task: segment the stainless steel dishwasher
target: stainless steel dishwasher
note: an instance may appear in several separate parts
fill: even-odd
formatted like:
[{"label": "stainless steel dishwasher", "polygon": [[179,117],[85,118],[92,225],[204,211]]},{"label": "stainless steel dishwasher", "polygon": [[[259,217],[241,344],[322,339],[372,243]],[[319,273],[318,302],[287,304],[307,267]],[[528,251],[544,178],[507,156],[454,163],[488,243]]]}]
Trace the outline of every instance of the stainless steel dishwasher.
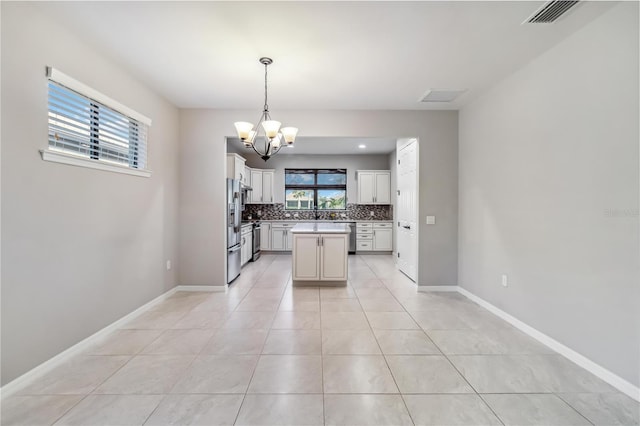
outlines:
[{"label": "stainless steel dishwasher", "polygon": [[350,228],[349,241],[349,254],[355,254],[356,250],[356,224],[357,223],[353,222],[348,223],[348,224]]}]

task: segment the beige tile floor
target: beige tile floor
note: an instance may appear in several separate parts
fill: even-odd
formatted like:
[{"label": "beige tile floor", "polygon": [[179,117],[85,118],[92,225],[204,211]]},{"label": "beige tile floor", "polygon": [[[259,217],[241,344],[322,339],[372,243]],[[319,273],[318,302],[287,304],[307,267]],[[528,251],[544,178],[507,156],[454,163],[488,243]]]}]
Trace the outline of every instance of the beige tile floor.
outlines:
[{"label": "beige tile floor", "polygon": [[460,295],[452,293],[419,293],[411,282],[395,269],[391,256],[349,256],[349,286],[342,288],[292,288],[290,281],[290,256],[264,255],[258,262],[249,264],[226,293],[179,292],[49,374],[2,401],[2,425],[261,425],[638,425],[640,405]]}]

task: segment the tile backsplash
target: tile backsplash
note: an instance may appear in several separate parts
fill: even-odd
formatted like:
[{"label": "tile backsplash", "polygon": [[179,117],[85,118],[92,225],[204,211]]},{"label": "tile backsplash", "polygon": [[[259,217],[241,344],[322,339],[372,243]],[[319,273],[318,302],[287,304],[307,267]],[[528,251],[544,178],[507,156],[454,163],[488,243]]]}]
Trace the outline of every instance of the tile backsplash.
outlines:
[{"label": "tile backsplash", "polygon": [[[347,210],[322,211],[318,210],[318,220],[393,220],[393,214],[392,205],[369,205],[347,204]],[[285,210],[282,203],[274,204],[247,204],[243,213],[243,219],[247,221],[251,215],[251,219],[274,220],[315,220],[315,211],[307,211]],[[295,213],[299,214],[297,218],[293,217]],[[290,214],[290,217],[286,217],[285,214]],[[345,213],[346,217],[341,216]],[[334,217],[330,216],[334,213]],[[373,217],[370,213],[373,212]]]}]

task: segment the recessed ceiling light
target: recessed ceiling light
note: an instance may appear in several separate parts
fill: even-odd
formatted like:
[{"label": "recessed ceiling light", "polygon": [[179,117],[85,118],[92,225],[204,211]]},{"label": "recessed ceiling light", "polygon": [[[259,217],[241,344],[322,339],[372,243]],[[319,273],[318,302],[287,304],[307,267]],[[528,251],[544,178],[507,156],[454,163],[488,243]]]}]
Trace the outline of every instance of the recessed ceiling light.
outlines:
[{"label": "recessed ceiling light", "polygon": [[361,144],[357,146],[359,147],[358,148],[362,149],[366,148],[366,145],[362,144]]},{"label": "recessed ceiling light", "polygon": [[294,148],[294,145],[292,144],[288,145],[287,144],[287,148]]}]

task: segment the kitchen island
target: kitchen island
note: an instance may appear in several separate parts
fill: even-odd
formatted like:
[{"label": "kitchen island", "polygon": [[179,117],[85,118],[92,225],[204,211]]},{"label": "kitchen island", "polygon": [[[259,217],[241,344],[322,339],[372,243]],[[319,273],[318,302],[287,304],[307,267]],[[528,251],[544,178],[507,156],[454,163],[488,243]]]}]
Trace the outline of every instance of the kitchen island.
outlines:
[{"label": "kitchen island", "polygon": [[344,223],[305,223],[296,224],[291,230],[293,236],[292,253],[292,278],[294,285],[324,285],[329,286],[346,285],[348,274],[348,255],[350,227]]}]

